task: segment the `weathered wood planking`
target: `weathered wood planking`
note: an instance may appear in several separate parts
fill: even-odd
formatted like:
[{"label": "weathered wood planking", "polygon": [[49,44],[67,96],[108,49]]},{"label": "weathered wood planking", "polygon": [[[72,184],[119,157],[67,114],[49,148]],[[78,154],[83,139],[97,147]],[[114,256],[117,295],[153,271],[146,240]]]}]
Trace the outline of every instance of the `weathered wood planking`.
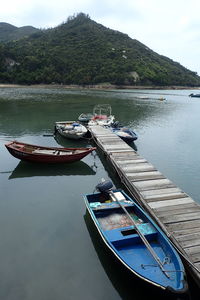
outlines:
[{"label": "weathered wood planking", "polygon": [[151,202],[158,201],[174,199],[178,198],[182,198],[187,197],[187,195],[177,187],[173,187],[169,188],[160,188],[152,190],[142,191],[140,193],[143,199],[147,201],[147,202]]},{"label": "weathered wood planking", "polygon": [[142,157],[131,147],[124,142],[117,136],[108,129],[100,126],[93,126],[89,128],[94,140],[107,156],[109,160],[128,189],[129,191],[157,222],[166,233],[174,244],[182,254],[191,273],[200,287],[200,235],[199,231],[200,225],[200,206],[190,197],[162,174],[155,167]]},{"label": "weathered wood planking", "polygon": [[150,171],[148,172],[137,172],[127,173],[127,176],[130,181],[135,182],[133,181],[138,181],[154,179],[160,179],[165,178],[160,172],[156,171]]},{"label": "weathered wood planking", "polygon": [[161,188],[166,188],[175,187],[175,186],[170,180],[163,178],[165,179],[161,179],[147,180],[135,182],[134,184],[139,191],[156,190],[154,189]]},{"label": "weathered wood planking", "polygon": [[192,203],[194,202],[187,202],[184,204],[179,202],[179,206],[178,203],[176,203],[173,205],[166,207],[162,207],[155,209],[154,209],[159,217],[162,217],[167,216],[172,214],[174,215],[184,213],[195,212],[196,210],[196,206]]}]

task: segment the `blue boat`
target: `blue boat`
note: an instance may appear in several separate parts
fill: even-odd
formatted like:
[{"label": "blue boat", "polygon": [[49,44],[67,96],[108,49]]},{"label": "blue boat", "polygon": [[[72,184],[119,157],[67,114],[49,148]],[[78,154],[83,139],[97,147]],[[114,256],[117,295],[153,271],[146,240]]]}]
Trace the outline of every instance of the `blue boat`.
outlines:
[{"label": "blue boat", "polygon": [[130,143],[138,139],[138,137],[136,133],[131,129],[123,126],[119,124],[119,122],[117,121],[113,123],[112,126],[109,127],[113,133],[114,133],[127,143],[129,144]]},{"label": "blue boat", "polygon": [[87,209],[102,239],[105,244],[122,264],[135,275],[151,285],[174,294],[182,294],[186,293],[188,288],[183,265],[181,260],[177,252],[168,240],[164,233],[160,229],[138,204],[132,199],[122,190],[112,190],[112,184],[109,180],[97,185],[98,192],[85,195],[84,197]]},{"label": "blue boat", "polygon": [[137,135],[134,131],[130,129],[125,127],[121,127],[117,128],[112,127],[111,129],[113,133],[114,133],[127,143],[130,143],[136,140],[137,140],[138,136]]}]

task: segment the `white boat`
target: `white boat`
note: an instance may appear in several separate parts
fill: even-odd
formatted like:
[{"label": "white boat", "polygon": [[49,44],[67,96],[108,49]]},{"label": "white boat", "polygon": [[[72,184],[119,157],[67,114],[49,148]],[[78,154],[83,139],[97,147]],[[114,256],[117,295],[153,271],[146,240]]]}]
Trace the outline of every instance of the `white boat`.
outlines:
[{"label": "white boat", "polygon": [[55,131],[59,132],[59,134],[67,138],[74,139],[79,139],[85,136],[88,130],[87,129],[87,128],[78,122],[72,121],[60,121],[55,123]]},{"label": "white boat", "polygon": [[88,122],[88,126],[98,125],[105,126],[111,126],[113,123],[115,118],[114,115],[111,114],[112,112],[111,106],[108,104],[99,104],[95,106],[93,110],[93,115],[92,119]]},{"label": "white boat", "polygon": [[150,99],[150,97],[148,96],[136,96],[136,98],[141,99]]},{"label": "white boat", "polygon": [[87,123],[92,119],[93,115],[92,113],[82,113],[78,118],[79,121],[82,122]]}]

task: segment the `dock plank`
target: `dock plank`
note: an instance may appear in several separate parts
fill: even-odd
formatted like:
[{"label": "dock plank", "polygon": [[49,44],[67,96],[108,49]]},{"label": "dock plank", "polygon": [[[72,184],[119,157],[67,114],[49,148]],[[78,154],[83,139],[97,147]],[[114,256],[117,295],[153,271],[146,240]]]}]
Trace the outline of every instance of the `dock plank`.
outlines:
[{"label": "dock plank", "polygon": [[157,216],[161,217],[170,215],[171,214],[176,215],[184,213],[196,212],[197,211],[197,207],[191,203],[187,203],[185,204],[172,206],[168,208],[165,207],[165,210],[160,210],[158,209],[156,210]]},{"label": "dock plank", "polygon": [[185,197],[181,198],[176,198],[160,201],[153,202],[149,203],[149,205],[155,212],[159,214],[159,212],[163,210],[165,212],[169,210],[170,208],[173,212],[176,206],[177,208],[177,205],[180,209],[180,205],[182,207],[184,205],[189,204],[194,205],[194,201],[189,197]]},{"label": "dock plank", "polygon": [[158,171],[150,171],[148,172],[138,172],[128,173],[127,175],[128,179],[132,182],[139,181],[155,179],[159,179],[166,178]]},{"label": "dock plank", "polygon": [[123,146],[119,140],[111,139],[110,138],[108,142],[107,140],[102,140],[101,138],[101,143],[104,145],[114,145],[112,144],[117,145],[121,145],[123,148],[124,144]]},{"label": "dock plank", "polygon": [[128,173],[139,172],[144,171],[142,172],[147,171],[151,171],[156,170],[154,166],[151,164],[147,162],[145,163],[131,164],[128,166],[121,166],[121,169],[127,172]]},{"label": "dock plank", "polygon": [[172,199],[181,198],[187,197],[187,195],[182,191],[178,188],[176,187],[172,187],[174,188],[167,188],[152,190],[146,191],[142,191],[141,194],[144,200],[145,200],[148,202],[153,202],[156,200],[162,201],[163,200],[168,200]]},{"label": "dock plank", "polygon": [[171,223],[183,222],[187,221],[196,220],[200,220],[200,211],[196,212],[190,213],[185,214],[175,215],[173,215],[159,218],[163,221],[162,222],[166,224]]},{"label": "dock plank", "polygon": [[126,144],[120,144],[122,143],[117,144],[116,143],[112,144],[105,144],[104,146],[106,150],[111,149],[117,150],[116,149],[122,150],[126,149],[129,150],[129,149]]},{"label": "dock plank", "polygon": [[[170,200],[167,200],[166,203],[167,205],[168,203],[170,204],[163,207],[154,208],[154,210],[157,214],[161,214],[167,212],[175,213],[177,209],[178,210],[183,209],[188,209],[192,208],[196,209],[196,205],[197,206],[199,205],[195,202],[189,197],[185,198],[177,199]],[[190,201],[182,202],[182,201],[186,199]],[[175,200],[178,200],[178,203],[173,203],[177,201]]]},{"label": "dock plank", "polygon": [[[181,241],[179,242],[191,241],[196,240],[194,241],[199,240],[200,240],[200,232],[196,233],[194,233],[188,234],[183,236],[183,235],[178,237],[177,240]],[[188,247],[190,247],[189,245]]]},{"label": "dock plank", "polygon": [[180,245],[184,248],[199,246],[200,244],[200,238],[195,238],[197,239],[185,240],[181,240],[181,241],[179,240]]},{"label": "dock plank", "polygon": [[175,187],[175,186],[170,180],[166,179],[155,179],[153,180],[148,180],[136,182],[134,184],[140,191],[151,190],[166,188]]},{"label": "dock plank", "polygon": [[147,161],[146,159],[139,157],[135,157],[132,159],[127,160],[123,160],[117,161],[116,159],[116,163],[120,166],[126,167],[127,165],[127,167],[133,164],[134,165],[136,163],[146,163]]},{"label": "dock plank", "polygon": [[[175,228],[174,232],[171,228],[171,234],[172,232],[178,241],[178,238],[182,236],[186,236],[190,234],[194,234],[199,233],[199,227],[196,227],[192,228],[184,228],[186,229],[182,228],[181,230],[176,230]],[[168,226],[167,224],[166,226]]]},{"label": "dock plank", "polygon": [[169,224],[167,226],[169,230],[173,233],[177,232],[177,236],[178,236],[180,232],[186,230],[186,229],[190,230],[194,229],[199,230],[200,224],[200,220],[190,220],[190,221],[178,223],[177,221],[177,223]]},{"label": "dock plank", "polygon": [[133,151],[129,149],[121,149],[123,150],[117,150],[119,151],[115,150],[114,150],[108,154],[110,154],[110,155],[114,156],[114,154],[120,154],[127,155],[132,154]]},{"label": "dock plank", "polygon": [[128,154],[126,153],[117,153],[117,152],[112,154],[112,158],[115,159],[116,162],[121,159],[134,159],[134,157],[138,157],[139,155],[132,149],[128,149],[130,150]]}]

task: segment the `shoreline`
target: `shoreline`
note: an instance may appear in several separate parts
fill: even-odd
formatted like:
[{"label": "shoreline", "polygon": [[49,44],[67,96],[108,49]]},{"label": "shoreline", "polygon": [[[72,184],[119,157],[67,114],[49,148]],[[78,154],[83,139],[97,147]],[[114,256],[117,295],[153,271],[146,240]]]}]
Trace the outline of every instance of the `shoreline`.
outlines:
[{"label": "shoreline", "polygon": [[10,84],[6,84],[0,83],[0,88],[49,88],[53,88],[72,89],[80,89],[99,90],[110,90],[114,89],[131,90],[199,90],[200,86],[195,87],[181,86],[131,86],[121,86],[101,84],[93,85],[87,85],[83,86],[79,85],[69,85],[49,84],[38,84],[30,85]]}]

